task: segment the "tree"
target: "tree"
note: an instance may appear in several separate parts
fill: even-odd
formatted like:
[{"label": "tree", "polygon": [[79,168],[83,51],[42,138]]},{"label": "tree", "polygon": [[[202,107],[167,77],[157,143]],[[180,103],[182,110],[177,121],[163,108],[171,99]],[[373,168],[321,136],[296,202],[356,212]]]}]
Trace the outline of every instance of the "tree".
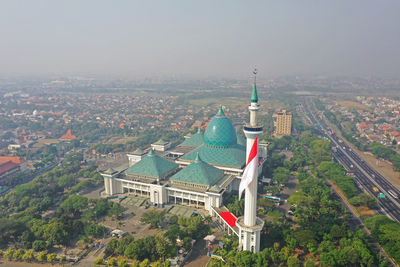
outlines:
[{"label": "tree", "polygon": [[137,260],[133,260],[131,264],[131,267],[139,267],[140,263],[141,262]]},{"label": "tree", "polygon": [[393,155],[390,159],[390,160],[393,164],[393,167],[394,165],[396,171],[400,171],[400,154],[396,153],[396,155]]},{"label": "tree", "polygon": [[300,262],[298,258],[293,256],[289,256],[291,257],[288,257],[287,261],[288,267],[300,267]]},{"label": "tree", "polygon": [[357,264],[360,260],[360,252],[356,249],[352,247],[348,246],[350,247],[344,247],[342,251],[341,249],[341,253],[345,255],[344,256],[347,264],[348,263]]},{"label": "tree", "polygon": [[232,199],[234,199],[233,203],[231,203],[227,204],[227,206],[228,210],[234,214],[236,216],[242,216],[244,213],[244,202],[243,197],[240,201],[237,196],[237,195]]},{"label": "tree", "polygon": [[108,266],[110,267],[115,266],[116,262],[116,259],[114,258],[110,258],[107,263],[107,267]]},{"label": "tree", "polygon": [[136,240],[130,243],[126,249],[124,253],[124,256],[128,258],[142,260],[147,259],[156,260],[160,257],[159,256],[156,249],[156,245],[154,236],[148,236],[148,237]]},{"label": "tree", "polygon": [[169,240],[172,245],[174,245],[176,244],[176,240],[181,234],[181,230],[180,230],[178,225],[174,224],[175,225],[171,225],[168,229],[167,232],[165,232],[164,236]]},{"label": "tree", "polygon": [[288,203],[291,204],[297,205],[299,207],[308,207],[313,203],[313,199],[305,193],[302,191],[298,191],[300,192],[294,192],[288,199]]},{"label": "tree", "polygon": [[98,258],[94,261],[95,266],[96,265],[99,265],[104,264],[104,261],[102,257]]},{"label": "tree", "polygon": [[271,157],[269,158],[263,166],[262,174],[267,177],[271,177],[274,169],[276,169],[276,168],[284,165],[285,154],[272,153]]},{"label": "tree", "polygon": [[275,196],[280,194],[280,189],[282,188],[278,185],[268,185],[270,186],[266,186],[263,188],[265,193],[270,193]]},{"label": "tree", "polygon": [[362,193],[350,199],[349,200],[350,204],[354,205],[355,206],[365,206],[371,209],[373,209],[376,207],[377,203],[376,199],[370,195],[366,193]]},{"label": "tree", "polygon": [[331,229],[330,234],[334,239],[339,239],[346,236],[348,231],[348,228],[346,224],[344,224],[341,226],[334,224]]},{"label": "tree", "polygon": [[365,220],[365,224],[367,228],[369,228],[374,236],[379,233],[379,228],[381,225],[385,225],[391,223],[393,223],[394,222],[387,217],[388,216],[382,215],[376,215],[376,216],[368,218]]},{"label": "tree", "polygon": [[13,258],[15,251],[13,248],[8,248],[5,253],[4,256],[4,258],[8,258],[6,259],[11,260]]},{"label": "tree", "polygon": [[357,188],[356,188],[353,180],[345,175],[345,169],[341,165],[334,163],[326,161],[323,162],[322,161],[318,167],[318,170],[329,179],[334,180],[337,185],[346,195],[349,198],[354,197],[357,192]]},{"label": "tree", "polygon": [[118,262],[118,267],[127,267],[128,265],[128,263],[126,259],[120,259]]},{"label": "tree", "polygon": [[225,234],[223,238],[222,239],[224,245],[224,249],[227,251],[235,250],[239,246],[238,239],[236,235],[228,236],[230,235]]},{"label": "tree", "polygon": [[134,239],[132,236],[127,235],[118,241],[118,244],[115,250],[115,252],[119,255],[123,255],[126,249],[129,245],[131,243],[135,240]]},{"label": "tree", "polygon": [[187,251],[189,251],[191,249],[192,245],[192,241],[191,237],[185,237],[183,240],[183,248]]},{"label": "tree", "polygon": [[25,255],[25,250],[23,249],[19,249],[15,251],[13,257],[17,260],[22,260],[24,253]]},{"label": "tree", "polygon": [[106,257],[114,255],[116,252],[117,246],[118,248],[118,243],[119,243],[117,239],[113,239],[109,241],[104,252],[105,256]]},{"label": "tree", "polygon": [[72,153],[70,154],[66,157],[66,161],[71,163],[78,162],[78,163],[82,161],[83,159],[83,154],[78,152],[76,153]]},{"label": "tree", "polygon": [[289,178],[289,170],[283,167],[280,167],[276,168],[273,174],[273,180],[281,184],[286,184],[288,182]]},{"label": "tree", "polygon": [[43,236],[48,242],[49,246],[58,245],[65,245],[68,241],[69,240],[69,236],[68,232],[67,232],[64,224],[55,220],[53,221],[52,221],[48,224],[44,226],[45,228]]},{"label": "tree", "polygon": [[85,232],[87,236],[90,236],[95,238],[99,238],[103,236],[106,233],[107,229],[107,228],[101,225],[97,224],[91,224],[85,227]]},{"label": "tree", "polygon": [[209,233],[210,229],[209,225],[205,224],[201,216],[195,216],[197,217],[187,218],[186,221],[187,225],[184,229],[185,234],[195,240],[205,237]]},{"label": "tree", "polygon": [[55,253],[51,253],[47,255],[47,261],[51,263],[56,261],[57,257],[57,254]]},{"label": "tree", "polygon": [[47,252],[45,251],[41,251],[41,253],[40,251],[36,257],[37,260],[42,262],[47,260]]},{"label": "tree", "polygon": [[[395,222],[383,215],[378,215],[373,217],[372,217],[365,220],[365,224],[371,231],[373,237],[383,246],[390,256],[394,258],[396,261],[400,261],[400,242],[398,232],[400,228],[400,223]],[[371,260],[367,257],[362,256],[366,254],[361,252],[362,257],[362,261],[365,262]]]},{"label": "tree", "polygon": [[22,259],[25,261],[29,261],[28,262],[33,260],[34,258],[34,250],[32,249],[28,250],[27,250],[23,256],[22,255]]},{"label": "tree", "polygon": [[62,188],[68,188],[76,184],[76,180],[77,180],[76,176],[72,175],[64,175],[60,177],[57,182],[57,185]]},{"label": "tree", "polygon": [[139,266],[142,267],[150,267],[150,264],[148,259],[146,259],[142,261]]},{"label": "tree", "polygon": [[168,253],[169,249],[169,245],[165,237],[160,234],[159,234],[155,236],[155,240],[157,253],[158,253],[162,260],[164,260]]},{"label": "tree", "polygon": [[284,213],[280,212],[276,210],[275,211],[271,211],[267,213],[267,216],[273,217],[275,221],[279,219],[280,218],[281,218],[285,217]]},{"label": "tree", "polygon": [[157,228],[162,221],[164,220],[166,212],[165,210],[161,211],[151,210],[152,211],[145,212],[142,216],[140,220],[141,222],[145,223],[149,223],[151,228]]},{"label": "tree", "polygon": [[64,255],[60,257],[59,261],[62,265],[66,260],[66,255],[65,257]]},{"label": "tree", "polygon": [[292,235],[297,241],[301,246],[305,247],[310,243],[315,245],[316,243],[315,237],[314,233],[310,230],[296,230],[298,231],[294,231]]},{"label": "tree", "polygon": [[389,242],[395,244],[397,243],[399,247],[399,251],[400,249],[400,223],[389,223],[391,224],[387,224],[380,226],[379,231],[380,229],[381,234],[379,237],[380,240],[384,240],[385,242]]},{"label": "tree", "polygon": [[336,248],[333,242],[329,240],[325,240],[321,242],[318,248],[318,253],[319,251],[322,255],[323,252],[328,252],[334,250]]},{"label": "tree", "polygon": [[312,141],[310,145],[310,149],[309,154],[312,160],[317,164],[318,164],[323,161],[329,161],[331,160],[330,147],[330,142],[319,139]]},{"label": "tree", "polygon": [[257,200],[257,205],[258,207],[263,209],[268,212],[269,211],[273,211],[275,208],[276,207],[273,201],[270,200],[265,198],[261,198]]},{"label": "tree", "polygon": [[371,149],[373,154],[377,157],[389,160],[392,156],[396,155],[396,152],[392,149],[381,144],[376,142],[374,142],[370,145],[370,149]]},{"label": "tree", "polygon": [[72,209],[78,210],[80,211],[88,208],[88,199],[85,197],[78,195],[69,195],[67,199],[62,202],[59,208],[60,209],[65,209],[69,207],[74,208]]},{"label": "tree", "polygon": [[251,267],[255,265],[254,259],[255,259],[254,254],[249,251],[243,251],[236,253],[236,254],[234,258],[234,266]]},{"label": "tree", "polygon": [[335,266],[335,259],[332,253],[326,252],[324,252],[320,254],[320,262],[321,266]]},{"label": "tree", "polygon": [[311,258],[310,258],[306,260],[304,264],[304,267],[316,267],[315,260]]}]

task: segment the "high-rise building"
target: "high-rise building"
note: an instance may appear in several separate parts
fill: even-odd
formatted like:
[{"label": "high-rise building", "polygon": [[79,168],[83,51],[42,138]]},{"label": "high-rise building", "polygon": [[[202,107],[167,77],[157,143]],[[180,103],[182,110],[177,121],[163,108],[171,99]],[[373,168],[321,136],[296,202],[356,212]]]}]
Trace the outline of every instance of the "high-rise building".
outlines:
[{"label": "high-rise building", "polygon": [[274,137],[279,137],[287,135],[291,135],[292,119],[292,113],[288,112],[284,109],[279,112],[273,114],[274,122],[274,134],[273,132]]}]

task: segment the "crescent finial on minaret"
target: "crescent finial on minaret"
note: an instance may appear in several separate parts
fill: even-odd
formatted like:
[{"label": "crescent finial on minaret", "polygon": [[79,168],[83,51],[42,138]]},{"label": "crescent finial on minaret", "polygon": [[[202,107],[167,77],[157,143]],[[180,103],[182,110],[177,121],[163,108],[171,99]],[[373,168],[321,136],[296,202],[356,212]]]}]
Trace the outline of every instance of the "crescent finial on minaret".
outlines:
[{"label": "crescent finial on minaret", "polygon": [[254,73],[254,84],[256,84],[256,77],[258,70],[257,72],[257,68],[254,68],[253,75]]}]

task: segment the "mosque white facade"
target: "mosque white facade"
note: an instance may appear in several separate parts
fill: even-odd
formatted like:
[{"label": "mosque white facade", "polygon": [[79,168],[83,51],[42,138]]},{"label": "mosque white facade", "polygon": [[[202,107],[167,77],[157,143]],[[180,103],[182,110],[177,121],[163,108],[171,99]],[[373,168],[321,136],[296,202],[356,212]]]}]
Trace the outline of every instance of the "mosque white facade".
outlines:
[{"label": "mosque white facade", "polygon": [[[221,107],[208,125],[204,133],[200,130],[196,133],[187,137],[183,143],[175,147],[171,148],[168,142],[161,140],[153,144],[147,153],[139,149],[127,154],[129,161],[129,166],[122,168],[112,168],[100,172],[104,179],[105,195],[132,194],[146,197],[151,204],[161,207],[167,204],[175,204],[188,205],[207,210],[212,216],[216,216],[217,210],[223,206],[222,194],[226,191],[238,190],[240,181],[246,162],[249,148],[253,143],[256,136],[260,136],[263,128],[257,124],[256,115],[258,108],[258,101],[256,85],[254,84],[250,107],[250,122],[244,128],[247,141],[237,134],[232,122],[224,113]],[[237,219],[237,225],[232,229],[238,236],[243,250],[259,251],[260,232],[264,223],[256,217],[257,181],[254,186],[245,192],[245,217]],[[259,162],[259,174],[267,156],[267,144],[260,144],[258,148]]]}]

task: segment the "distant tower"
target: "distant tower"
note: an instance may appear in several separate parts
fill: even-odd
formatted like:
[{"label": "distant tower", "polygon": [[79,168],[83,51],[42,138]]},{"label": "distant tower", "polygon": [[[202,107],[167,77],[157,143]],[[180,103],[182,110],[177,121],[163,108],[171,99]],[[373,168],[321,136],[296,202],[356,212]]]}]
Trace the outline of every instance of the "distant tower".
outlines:
[{"label": "distant tower", "polygon": [[[261,219],[256,217],[257,186],[258,181],[254,180],[245,191],[245,199],[244,216],[237,219],[237,223],[239,230],[239,242],[243,250],[248,250],[257,253],[260,249],[260,233],[263,227],[264,223]],[[244,132],[247,140],[246,149],[246,162],[247,162],[251,148],[256,138],[261,136],[263,129],[262,125],[257,124],[257,111],[259,110],[257,89],[256,86],[256,78],[257,70],[255,69],[253,73],[254,75],[254,83],[251,98],[251,103],[249,107],[250,115],[250,123],[244,126]],[[258,163],[258,158],[256,160]]]},{"label": "distant tower", "polygon": [[292,119],[292,113],[288,112],[284,109],[279,112],[273,114],[274,122],[274,128],[275,126],[274,133],[274,137],[281,137],[285,135],[291,135]]}]

